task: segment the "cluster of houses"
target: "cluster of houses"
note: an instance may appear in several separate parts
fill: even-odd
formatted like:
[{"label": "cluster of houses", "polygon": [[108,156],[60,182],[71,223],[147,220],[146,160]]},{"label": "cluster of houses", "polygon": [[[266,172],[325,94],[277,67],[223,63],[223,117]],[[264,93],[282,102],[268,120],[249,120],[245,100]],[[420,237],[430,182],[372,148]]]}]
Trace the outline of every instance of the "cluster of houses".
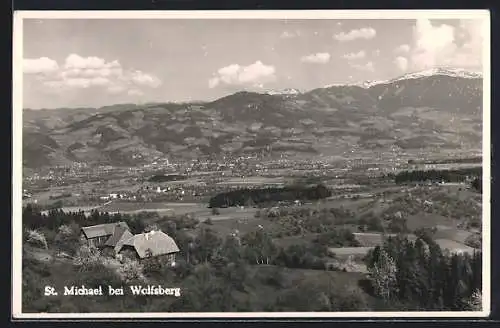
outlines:
[{"label": "cluster of houses", "polygon": [[146,233],[136,234],[132,234],[128,226],[125,222],[117,222],[113,223],[82,227],[81,232],[81,239],[89,245],[101,249],[105,255],[119,257],[125,256],[130,259],[139,260],[152,257],[159,257],[165,263],[175,265],[175,257],[179,250],[178,246],[173,239],[162,231],[151,231]]}]

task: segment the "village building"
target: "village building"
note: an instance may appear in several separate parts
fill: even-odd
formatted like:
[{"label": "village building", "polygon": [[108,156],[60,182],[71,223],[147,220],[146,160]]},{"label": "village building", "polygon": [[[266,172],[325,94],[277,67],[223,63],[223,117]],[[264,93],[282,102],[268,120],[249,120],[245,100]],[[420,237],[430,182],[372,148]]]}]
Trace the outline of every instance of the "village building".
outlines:
[{"label": "village building", "polygon": [[116,222],[118,223],[101,224],[82,228],[81,240],[91,246],[97,247],[102,250],[103,254],[107,256],[127,256],[129,259],[140,260],[151,257],[157,257],[161,259],[166,263],[174,263],[179,249],[173,238],[161,231],[152,231],[135,235],[131,233],[128,225],[124,222]]},{"label": "village building", "polygon": [[118,241],[124,232],[127,231],[130,233],[128,225],[124,222],[118,222],[116,223],[103,224],[85,227],[82,227],[82,232],[81,236],[82,240],[86,241],[89,246],[102,247],[111,239]]},{"label": "village building", "polygon": [[113,234],[105,243],[103,249],[103,253],[106,255],[112,256],[116,255],[124,243],[128,240],[133,237],[133,235],[128,228],[121,226],[117,226]]},{"label": "village building", "polygon": [[151,231],[147,233],[138,234],[131,237],[118,246],[118,253],[133,259],[141,260],[150,257],[158,257],[165,260],[168,263],[174,263],[176,254],[179,252],[179,248],[173,239],[169,236],[161,231]]}]

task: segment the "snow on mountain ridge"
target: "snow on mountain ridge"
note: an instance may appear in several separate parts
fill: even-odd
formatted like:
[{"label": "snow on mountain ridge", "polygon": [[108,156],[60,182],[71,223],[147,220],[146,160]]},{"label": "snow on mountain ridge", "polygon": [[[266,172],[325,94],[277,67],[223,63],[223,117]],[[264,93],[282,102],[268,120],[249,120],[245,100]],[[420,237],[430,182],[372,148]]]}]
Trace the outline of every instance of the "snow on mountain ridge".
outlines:
[{"label": "snow on mountain ridge", "polygon": [[272,95],[296,95],[301,93],[298,89],[288,88],[280,91],[272,90],[266,92],[267,94]]},{"label": "snow on mountain ridge", "polygon": [[395,82],[403,80],[415,79],[439,75],[444,75],[452,77],[468,78],[470,79],[479,78],[483,78],[482,72],[476,72],[463,69],[459,68],[434,68],[405,74],[399,77],[393,79],[377,81],[369,80],[361,82],[351,83],[340,83],[332,84],[324,86],[324,88],[328,88],[338,86],[358,86],[364,88],[369,88],[376,85],[382,84],[386,84]]},{"label": "snow on mountain ridge", "polygon": [[398,80],[414,79],[418,78],[431,76],[436,75],[445,75],[453,77],[470,78],[482,78],[482,72],[477,72],[469,71],[464,69],[456,68],[434,68],[421,71],[409,73],[395,79],[389,80],[389,82],[400,81]]}]

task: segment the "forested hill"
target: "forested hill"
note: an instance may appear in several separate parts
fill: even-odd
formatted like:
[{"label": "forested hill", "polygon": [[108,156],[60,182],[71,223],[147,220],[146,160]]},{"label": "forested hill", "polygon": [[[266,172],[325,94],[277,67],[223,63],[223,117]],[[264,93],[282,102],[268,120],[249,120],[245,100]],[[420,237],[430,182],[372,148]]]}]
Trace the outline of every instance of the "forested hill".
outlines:
[{"label": "forested hill", "polygon": [[326,155],[338,155],[355,147],[361,151],[384,151],[422,149],[445,151],[449,149],[481,150],[482,112],[482,75],[461,73],[451,70],[433,70],[403,76],[393,80],[357,85],[333,85],[301,93],[271,93],[239,92],[213,101],[181,104],[172,103],[141,105],[126,104],[94,109],[72,109],[38,110],[26,109],[23,113],[23,164],[28,167],[70,163],[78,161],[119,165],[132,165],[151,161],[158,157],[181,158],[198,158],[205,156],[259,154],[292,154],[309,158]]}]

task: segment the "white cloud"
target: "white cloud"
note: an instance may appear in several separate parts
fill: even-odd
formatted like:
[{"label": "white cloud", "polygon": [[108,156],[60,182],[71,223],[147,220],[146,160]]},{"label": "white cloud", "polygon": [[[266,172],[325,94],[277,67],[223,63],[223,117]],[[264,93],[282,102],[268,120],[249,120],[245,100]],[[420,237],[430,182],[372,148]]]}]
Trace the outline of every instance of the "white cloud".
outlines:
[{"label": "white cloud", "polygon": [[307,63],[317,63],[322,64],[327,63],[329,62],[331,57],[329,53],[315,53],[317,54],[306,55],[308,56],[303,56],[301,59],[302,62]]},{"label": "white cloud", "polygon": [[397,56],[399,57],[395,58],[394,62],[398,68],[402,71],[406,71],[408,68],[408,62],[407,58],[401,56]]},{"label": "white cloud", "polygon": [[358,39],[371,39],[375,37],[376,35],[376,30],[370,27],[363,27],[365,28],[355,29],[350,31],[346,33],[345,32],[341,32],[333,36],[334,38],[335,39],[342,42],[346,41],[350,41]]},{"label": "white cloud", "polygon": [[43,57],[35,59],[23,59],[23,72],[26,74],[30,74],[51,73],[57,71],[59,67],[56,61],[46,57]]},{"label": "white cloud", "polygon": [[369,71],[373,72],[374,71],[374,67],[373,62],[370,61],[364,64],[350,63],[349,65],[353,68],[364,71]]},{"label": "white cloud", "polygon": [[454,35],[454,27],[444,24],[434,27],[428,19],[418,19],[414,28],[414,50],[412,56],[412,65],[417,69],[421,69],[433,67],[437,65],[447,57],[451,56],[455,52]]},{"label": "white cloud", "polygon": [[[152,88],[156,88],[161,85],[161,81],[156,77],[138,70],[130,69],[124,69],[117,60],[109,61],[95,56],[85,57],[75,54],[71,54],[66,58],[63,66],[59,66],[56,61],[45,57],[37,59],[24,59],[24,70],[26,74],[41,73],[49,73],[38,79],[46,88],[55,89],[61,91],[75,89],[85,89],[93,87],[99,87],[112,94],[116,94],[147,87]],[[137,94],[139,91],[132,91],[132,94]]]},{"label": "white cloud", "polygon": [[402,44],[395,49],[395,53],[408,53],[410,50],[410,46],[407,44]]},{"label": "white cloud", "polygon": [[98,69],[107,68],[120,67],[120,64],[115,60],[111,62],[106,62],[104,59],[92,56],[88,57],[82,57],[76,54],[71,54],[66,58],[64,67],[68,69]]},{"label": "white cloud", "polygon": [[444,66],[449,66],[465,68],[480,68],[482,64],[483,21],[479,20],[461,20],[459,25],[455,27],[445,24],[437,25],[433,25],[430,20],[424,19],[418,19],[413,30],[413,46],[411,50],[410,64],[413,70]]},{"label": "white cloud", "polygon": [[348,60],[353,60],[358,59],[365,58],[366,54],[365,51],[362,50],[356,53],[350,53],[343,55],[343,59],[344,58]]},{"label": "white cloud", "polygon": [[161,85],[161,81],[153,75],[147,74],[141,71],[137,70],[129,73],[130,75],[130,81],[131,81],[137,85],[141,86],[145,86],[153,88],[157,88]]},{"label": "white cloud", "polygon": [[275,67],[271,65],[266,65],[259,61],[256,62],[247,66],[242,66],[238,64],[233,64],[220,68],[208,82],[209,88],[214,88],[221,84],[232,85],[248,85],[257,86],[275,80]]},{"label": "white cloud", "polygon": [[380,54],[380,49],[377,49],[373,51],[373,56],[379,56]]}]

